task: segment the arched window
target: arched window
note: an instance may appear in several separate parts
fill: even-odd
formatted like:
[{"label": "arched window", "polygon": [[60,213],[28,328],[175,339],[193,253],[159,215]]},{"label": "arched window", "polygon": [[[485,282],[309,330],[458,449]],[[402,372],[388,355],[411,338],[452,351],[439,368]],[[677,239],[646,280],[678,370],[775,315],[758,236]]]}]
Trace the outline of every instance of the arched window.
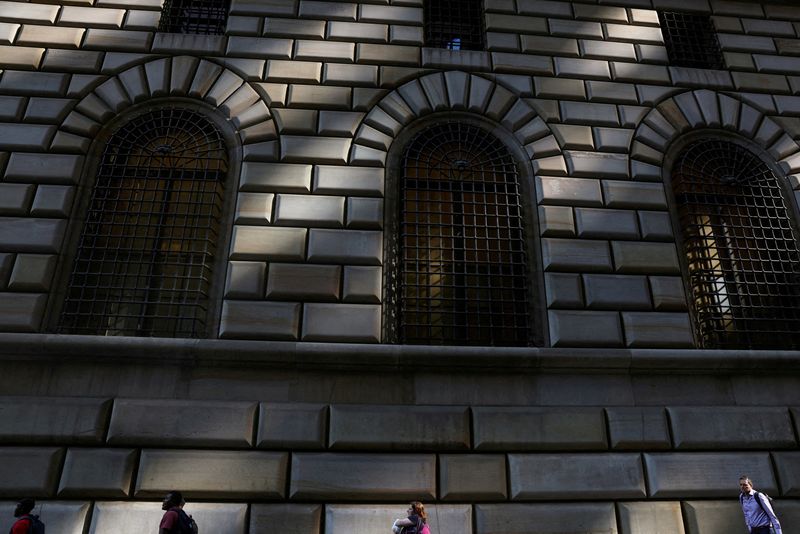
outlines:
[{"label": "arched window", "polygon": [[687,259],[689,282],[698,344],[703,348],[800,349],[800,260],[796,237],[781,187],[776,176],[766,164],[754,154],[735,143],[722,140],[704,139],[689,145],[679,156],[672,173],[672,184],[682,230],[683,250]]},{"label": "arched window", "polygon": [[209,295],[222,206],[227,163],[226,147],[220,132],[203,116],[189,109],[165,108],[149,112],[131,120],[114,133],[104,150],[73,267],[60,320],[60,332],[75,334],[177,337],[206,337]]},{"label": "arched window", "polygon": [[447,122],[431,126],[417,134],[407,147],[403,161],[404,172],[400,182],[399,246],[397,264],[398,342],[413,344],[479,345],[527,345],[531,339],[526,256],[517,168],[510,152],[502,142],[480,127],[458,122]]}]

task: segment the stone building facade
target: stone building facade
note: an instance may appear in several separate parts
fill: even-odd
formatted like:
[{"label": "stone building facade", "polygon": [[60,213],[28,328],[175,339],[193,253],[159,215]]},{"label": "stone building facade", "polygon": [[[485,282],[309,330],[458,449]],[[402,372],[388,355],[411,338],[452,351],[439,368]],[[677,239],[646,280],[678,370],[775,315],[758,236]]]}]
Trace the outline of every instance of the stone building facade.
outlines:
[{"label": "stone building facade", "polygon": [[[770,496],[788,525],[800,523],[800,259],[797,228],[800,172],[800,5],[726,0],[439,0],[195,0],[0,1],[0,492],[0,497],[36,496],[49,529],[70,534],[155,531],[162,493],[181,488],[203,532],[320,534],[385,532],[411,498],[428,504],[433,534],[612,533],[724,534],[741,528],[736,481],[745,472]],[[8,519],[13,501],[0,505]]]}]

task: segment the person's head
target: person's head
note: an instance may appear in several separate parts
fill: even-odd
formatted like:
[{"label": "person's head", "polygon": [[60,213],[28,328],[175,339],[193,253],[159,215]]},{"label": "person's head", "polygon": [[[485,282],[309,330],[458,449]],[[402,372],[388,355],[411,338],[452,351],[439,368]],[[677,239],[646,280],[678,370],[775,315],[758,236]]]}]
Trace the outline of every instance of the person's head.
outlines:
[{"label": "person's head", "polygon": [[753,484],[750,478],[746,475],[742,475],[739,479],[739,483],[740,489],[742,493],[749,494],[753,488]]},{"label": "person's head", "polygon": [[423,521],[427,521],[427,515],[424,506],[420,501],[414,501],[410,503],[408,511],[409,515],[416,515],[420,517]]},{"label": "person's head", "polygon": [[31,498],[22,498],[17,504],[14,511],[14,517],[20,517],[31,513],[35,506],[35,500]]},{"label": "person's head", "polygon": [[182,507],[185,503],[181,491],[170,491],[164,498],[162,505],[162,510],[169,510],[176,507]]}]

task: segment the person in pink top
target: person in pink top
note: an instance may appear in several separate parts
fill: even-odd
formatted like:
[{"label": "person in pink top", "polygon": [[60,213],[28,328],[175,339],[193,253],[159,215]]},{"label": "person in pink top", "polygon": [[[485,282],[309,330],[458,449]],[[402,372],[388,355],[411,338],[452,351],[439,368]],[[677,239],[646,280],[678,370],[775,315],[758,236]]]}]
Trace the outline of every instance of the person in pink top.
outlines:
[{"label": "person in pink top", "polygon": [[420,501],[415,501],[410,503],[407,513],[407,518],[403,519],[397,519],[394,523],[392,529],[395,534],[431,534],[427,522],[427,514],[423,505]]}]

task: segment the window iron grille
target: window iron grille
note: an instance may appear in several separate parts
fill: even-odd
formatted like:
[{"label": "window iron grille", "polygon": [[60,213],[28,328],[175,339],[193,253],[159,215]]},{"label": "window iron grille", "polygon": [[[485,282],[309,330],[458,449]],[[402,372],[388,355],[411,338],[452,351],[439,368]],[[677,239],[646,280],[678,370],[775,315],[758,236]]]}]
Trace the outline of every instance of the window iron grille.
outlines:
[{"label": "window iron grille", "polygon": [[210,288],[219,230],[227,165],[226,147],[220,133],[209,121],[194,111],[178,108],[164,108],[136,117],[113,134],[103,153],[72,270],[59,326],[59,332],[72,334],[171,337],[202,337],[206,335]]},{"label": "window iron grille", "polygon": [[703,15],[683,13],[659,11],[658,14],[670,64],[678,66],[713,69],[721,69],[723,65],[722,53],[713,23],[708,15]]},{"label": "window iron grille", "polygon": [[215,35],[224,34],[226,27],[230,1],[226,0],[165,0],[159,25],[159,31],[186,34],[198,34]]},{"label": "window iron grille", "polygon": [[482,0],[426,0],[424,4],[425,28],[425,45],[429,47],[441,48],[453,50],[484,50],[484,33]]},{"label": "window iron grille", "polygon": [[673,171],[672,183],[683,236],[683,250],[687,259],[690,291],[697,339],[701,348],[736,349],[800,349],[800,256],[790,213],[777,177],[756,155],[736,144],[721,140],[702,140],[691,145],[681,154]]},{"label": "window iron grille", "polygon": [[409,145],[404,155],[404,175],[401,182],[400,245],[397,277],[399,288],[399,342],[409,344],[512,346],[527,346],[531,339],[529,310],[527,266],[518,173],[511,154],[501,141],[479,127],[457,122],[435,124],[420,132]]}]

